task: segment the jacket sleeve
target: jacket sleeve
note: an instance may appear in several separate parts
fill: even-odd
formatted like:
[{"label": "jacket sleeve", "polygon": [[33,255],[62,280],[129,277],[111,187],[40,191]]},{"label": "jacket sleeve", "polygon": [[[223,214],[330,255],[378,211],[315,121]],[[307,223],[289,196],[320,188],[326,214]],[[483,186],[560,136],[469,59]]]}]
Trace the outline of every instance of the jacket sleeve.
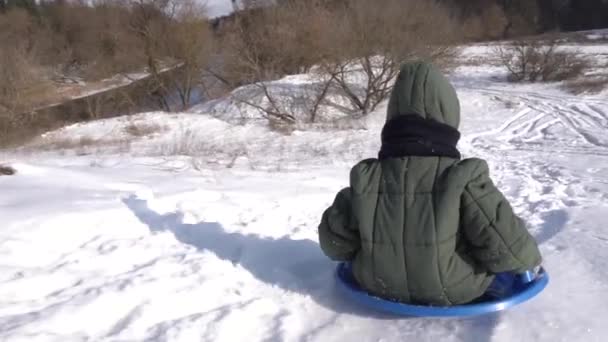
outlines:
[{"label": "jacket sleeve", "polygon": [[541,256],[536,242],[526,228],[522,220],[516,216],[507,200],[491,181],[487,164],[479,159],[480,163],[476,169],[471,180],[465,185],[461,206],[461,222],[465,238],[469,242],[471,256],[490,272],[495,273],[513,271],[518,273],[533,268],[541,263]]},{"label": "jacket sleeve", "polygon": [[355,224],[353,216],[351,212],[351,188],[345,188],[338,193],[332,205],[323,213],[321,222],[318,229],[320,246],[324,253],[331,259],[337,261],[351,261],[359,250],[361,245],[359,232]]}]

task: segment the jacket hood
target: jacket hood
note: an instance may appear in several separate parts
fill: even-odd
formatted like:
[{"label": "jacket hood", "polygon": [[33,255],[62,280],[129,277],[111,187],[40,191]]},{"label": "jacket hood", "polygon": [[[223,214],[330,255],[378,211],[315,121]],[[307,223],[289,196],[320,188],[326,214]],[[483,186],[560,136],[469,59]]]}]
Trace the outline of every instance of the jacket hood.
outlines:
[{"label": "jacket hood", "polygon": [[445,124],[457,129],[460,122],[460,104],[455,90],[445,76],[435,67],[431,64],[423,62],[417,62],[404,64],[398,76],[391,94],[387,112],[387,121],[399,116],[413,114]]}]

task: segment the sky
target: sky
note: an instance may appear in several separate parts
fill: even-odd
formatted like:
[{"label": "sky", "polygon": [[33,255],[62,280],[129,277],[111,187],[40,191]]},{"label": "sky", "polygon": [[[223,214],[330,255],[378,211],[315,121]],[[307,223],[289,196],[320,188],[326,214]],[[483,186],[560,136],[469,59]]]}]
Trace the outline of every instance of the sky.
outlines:
[{"label": "sky", "polygon": [[207,4],[208,9],[209,17],[215,17],[222,16],[228,14],[232,11],[232,5],[231,0],[199,0]]}]

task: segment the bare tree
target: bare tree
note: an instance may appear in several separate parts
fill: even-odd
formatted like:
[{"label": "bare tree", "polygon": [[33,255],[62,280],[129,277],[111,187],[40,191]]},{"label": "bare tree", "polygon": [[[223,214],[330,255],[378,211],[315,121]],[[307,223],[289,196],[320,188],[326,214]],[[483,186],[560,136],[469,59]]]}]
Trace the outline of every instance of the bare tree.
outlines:
[{"label": "bare tree", "polygon": [[168,100],[170,94],[170,90],[167,86],[162,77],[162,42],[163,32],[167,31],[169,20],[164,13],[170,10],[168,1],[160,0],[132,0],[132,13],[129,28],[132,33],[136,35],[143,45],[143,54],[148,71],[155,82],[150,82],[151,88],[148,92],[155,97],[160,107],[166,111],[170,111],[170,106]]},{"label": "bare tree", "polygon": [[30,121],[26,111],[33,109],[44,97],[49,87],[48,80],[44,79],[45,70],[35,63],[31,56],[26,52],[16,48],[10,49],[0,49],[0,81],[0,145],[4,144],[12,137],[19,136],[20,131],[29,129],[28,125]]},{"label": "bare tree", "polygon": [[183,0],[177,10],[175,21],[170,28],[166,43],[169,57],[173,59],[180,64],[175,73],[171,74],[171,80],[179,96],[182,108],[184,109],[189,107],[193,96],[193,92],[197,90],[201,91],[204,86],[203,79],[203,74],[209,64],[213,49],[213,41],[210,29],[205,17],[205,9],[191,0]]},{"label": "bare tree", "polygon": [[0,112],[4,112],[5,115],[14,114],[27,109],[34,105],[37,96],[47,89],[48,82],[48,71],[39,64],[36,59],[38,48],[34,33],[36,29],[34,22],[25,10],[13,9],[0,16],[0,80]]},{"label": "bare tree", "polygon": [[[248,97],[240,97],[240,101],[254,107],[268,117],[289,123],[301,120],[300,108],[307,108],[307,121],[313,122],[319,119],[320,110],[325,106],[341,106],[345,98],[350,104],[350,108],[341,108],[349,112],[364,115],[375,109],[390,93],[394,79],[399,71],[401,63],[409,59],[422,58],[437,60],[448,55],[450,51],[448,44],[457,33],[456,26],[446,9],[434,2],[415,0],[405,2],[398,0],[380,0],[373,2],[363,0],[315,2],[287,0],[278,5],[261,10],[256,8],[237,14],[231,28],[223,36],[221,41],[223,68],[216,69],[216,75],[228,85],[252,84],[264,101],[255,101]],[[287,96],[280,94],[280,86],[268,82],[292,74],[309,73],[314,67],[320,80],[300,91],[310,94],[308,101],[301,101],[300,93]],[[329,98],[342,97],[339,104]]]},{"label": "bare tree", "polygon": [[322,67],[327,74],[331,75],[334,84],[348,99],[355,110],[364,115],[375,109],[390,93],[394,79],[398,73],[401,65],[405,60],[422,58],[432,60],[437,60],[448,55],[450,51],[448,43],[453,39],[456,26],[445,9],[436,3],[420,0],[413,0],[406,3],[398,0],[380,0],[372,3],[364,0],[355,0],[350,2],[345,11],[332,20],[334,25],[328,32],[332,46],[327,58],[323,60]]},{"label": "bare tree", "polygon": [[153,87],[149,92],[156,97],[161,108],[167,111],[171,110],[170,97],[174,94],[178,94],[181,110],[190,106],[194,92],[202,87],[203,72],[206,68],[212,51],[212,42],[210,29],[205,17],[205,9],[192,0],[136,0],[132,5],[132,16],[130,28],[140,40],[143,46],[143,55],[148,71],[156,82],[150,83]]},{"label": "bare tree", "polygon": [[14,175],[16,172],[16,170],[10,166],[7,166],[0,164],[0,176],[4,175],[7,176]]},{"label": "bare tree", "polygon": [[478,11],[469,12],[461,19],[462,23],[462,34],[466,40],[495,40],[502,39],[506,31],[509,24],[509,21],[503,8],[494,2],[486,2],[482,5],[478,5],[479,7]]},{"label": "bare tree", "polygon": [[220,46],[222,50],[222,67],[212,72],[227,85],[234,86],[250,84],[255,96],[248,92],[241,92],[237,96],[237,100],[256,109],[270,121],[290,124],[302,120],[312,122],[317,120],[319,111],[324,100],[330,90],[331,79],[322,74],[318,74],[315,79],[293,91],[285,91],[280,85],[268,83],[286,75],[305,73],[326,54],[323,44],[327,43],[324,39],[326,24],[330,19],[329,12],[305,2],[290,2],[279,6],[269,7],[260,10],[257,3],[249,12],[238,15],[231,29],[222,38]]}]

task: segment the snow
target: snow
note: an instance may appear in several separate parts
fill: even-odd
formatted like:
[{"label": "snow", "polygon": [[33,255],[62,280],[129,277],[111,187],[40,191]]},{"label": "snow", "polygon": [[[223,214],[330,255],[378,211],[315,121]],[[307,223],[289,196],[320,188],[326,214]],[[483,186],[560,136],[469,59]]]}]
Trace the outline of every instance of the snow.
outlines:
[{"label": "snow", "polygon": [[[603,341],[608,331],[605,321],[608,311],[608,229],[603,221],[608,214],[608,99],[600,96],[575,96],[564,92],[555,84],[505,84],[503,71],[494,65],[460,66],[450,76],[458,91],[463,108],[460,149],[466,157],[478,156],[489,161],[492,177],[539,242],[551,283],[537,298],[511,310],[481,318],[453,319],[397,319],[369,312],[345,300],[333,287],[333,264],[319,250],[316,228],[323,210],[332,202],[337,191],[348,184],[348,169],[360,159],[374,156],[379,147],[379,134],[387,104],[368,116],[341,127],[310,125],[285,135],[253,120],[234,121],[235,111],[230,96],[194,113],[173,114],[157,112],[72,125],[46,134],[27,148],[0,152],[0,161],[17,169],[17,175],[0,177],[0,216],[4,223],[0,231],[0,341],[14,341],[405,341]],[[150,128],[146,134],[130,134],[132,127]],[[305,83],[299,75],[290,84],[295,89]],[[248,119],[256,115],[243,109]]]},{"label": "snow", "polygon": [[586,38],[589,40],[595,41],[604,40],[608,39],[608,30],[606,29],[599,29],[595,30],[586,31],[583,33],[586,33]]},{"label": "snow", "polygon": [[[559,43],[558,47],[560,51],[573,52],[579,55],[590,57],[595,62],[600,65],[605,62],[608,55],[608,47],[604,44],[594,44],[593,40],[597,40],[603,37],[608,37],[608,30],[604,36],[600,33],[592,34],[585,36],[592,41],[590,44],[572,43],[566,40]],[[463,46],[459,49],[462,55],[470,58],[475,57],[484,58],[485,63],[496,60],[496,58],[491,57],[492,53],[498,46],[496,43],[487,43],[485,44],[480,44]]]},{"label": "snow", "polygon": [[[100,84],[88,90],[84,90],[80,92],[76,95],[71,97],[71,99],[77,99],[89,96],[128,85],[132,83],[150,76],[150,73],[146,72],[134,72],[121,75],[116,75],[110,78],[105,79],[100,81]],[[163,73],[169,70],[180,66],[181,64],[163,67],[159,71],[159,73]]]},{"label": "snow", "polygon": [[[233,91],[226,97],[200,104],[191,108],[191,112],[214,115],[213,116],[232,123],[249,122],[256,120],[267,123],[265,112],[258,108],[263,108],[269,111],[277,111],[293,115],[297,123],[303,123],[310,122],[310,113],[317,97],[321,93],[327,79],[312,72],[308,74],[290,75],[278,80],[241,87]],[[347,119],[349,115],[347,110],[350,105],[349,99],[331,86],[326,96],[319,106],[316,122],[334,122],[341,119]],[[351,67],[346,78],[350,85],[356,85],[364,82],[365,76],[361,70]],[[355,91],[361,87],[351,86]],[[264,90],[266,88],[268,96]]]}]

